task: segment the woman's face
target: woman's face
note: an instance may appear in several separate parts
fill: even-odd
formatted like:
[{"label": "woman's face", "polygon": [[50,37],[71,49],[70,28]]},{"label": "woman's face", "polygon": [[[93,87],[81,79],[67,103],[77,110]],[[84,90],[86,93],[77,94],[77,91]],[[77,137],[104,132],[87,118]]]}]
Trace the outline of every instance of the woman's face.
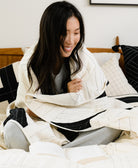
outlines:
[{"label": "woman's face", "polygon": [[64,40],[62,46],[61,44],[60,49],[62,57],[69,57],[71,54],[73,50],[76,46],[77,44],[80,40],[80,25],[79,20],[75,17],[74,16],[70,17],[67,21],[66,28],[67,33],[66,31],[66,36]]}]

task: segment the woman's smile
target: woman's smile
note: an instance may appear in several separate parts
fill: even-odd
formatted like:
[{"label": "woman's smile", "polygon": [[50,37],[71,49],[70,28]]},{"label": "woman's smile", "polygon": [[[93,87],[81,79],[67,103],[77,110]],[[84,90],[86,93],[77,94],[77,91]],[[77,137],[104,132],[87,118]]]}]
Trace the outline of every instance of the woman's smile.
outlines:
[{"label": "woman's smile", "polygon": [[73,50],[76,46],[80,40],[80,25],[78,19],[75,17],[74,16],[70,17],[67,21],[66,31],[66,35],[62,45],[61,44],[60,49],[62,57],[69,57],[71,54]]}]

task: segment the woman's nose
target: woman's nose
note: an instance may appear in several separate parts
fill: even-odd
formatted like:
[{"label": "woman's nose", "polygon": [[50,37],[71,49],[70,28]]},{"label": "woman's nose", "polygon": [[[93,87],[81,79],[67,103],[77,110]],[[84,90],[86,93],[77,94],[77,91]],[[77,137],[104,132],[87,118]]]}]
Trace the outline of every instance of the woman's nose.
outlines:
[{"label": "woman's nose", "polygon": [[70,35],[67,35],[66,40],[66,41],[68,44],[72,44],[74,41],[74,37],[71,33]]}]

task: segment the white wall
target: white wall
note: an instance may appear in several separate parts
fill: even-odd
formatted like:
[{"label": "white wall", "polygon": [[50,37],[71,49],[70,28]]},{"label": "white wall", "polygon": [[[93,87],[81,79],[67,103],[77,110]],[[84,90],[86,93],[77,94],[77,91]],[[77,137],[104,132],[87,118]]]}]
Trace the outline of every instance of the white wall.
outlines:
[{"label": "white wall", "polygon": [[[70,2],[77,6],[77,7],[81,12],[83,16],[85,24],[86,34],[86,38],[85,42],[87,47],[112,47],[113,44],[114,46],[115,36],[119,35],[120,39],[120,44],[138,45],[138,6],[104,6],[100,5],[97,6],[89,5],[89,0],[67,0]],[[53,0],[0,0],[0,48],[13,47],[23,47],[30,46],[37,40],[39,31],[39,24],[41,16],[46,7],[53,2],[56,2]]]}]

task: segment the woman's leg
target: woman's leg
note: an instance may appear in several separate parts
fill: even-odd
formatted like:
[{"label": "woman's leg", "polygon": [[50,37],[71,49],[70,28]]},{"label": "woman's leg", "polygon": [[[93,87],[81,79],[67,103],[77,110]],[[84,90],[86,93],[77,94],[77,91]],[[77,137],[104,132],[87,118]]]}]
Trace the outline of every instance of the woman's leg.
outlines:
[{"label": "woman's leg", "polygon": [[105,127],[101,127],[103,128],[100,128],[96,130],[85,132],[81,132],[79,136],[74,140],[63,146],[63,147],[67,148],[68,147],[75,147],[79,146],[94,145],[107,144],[114,141],[114,140],[118,138],[121,133],[121,130],[119,130],[111,128]]},{"label": "woman's leg", "polygon": [[7,147],[8,148],[12,149],[13,148],[18,149],[22,149],[26,151],[29,151],[29,145],[30,145],[23,132],[21,128],[19,127],[22,127],[18,122],[13,120],[9,120],[4,127],[4,140]]}]

